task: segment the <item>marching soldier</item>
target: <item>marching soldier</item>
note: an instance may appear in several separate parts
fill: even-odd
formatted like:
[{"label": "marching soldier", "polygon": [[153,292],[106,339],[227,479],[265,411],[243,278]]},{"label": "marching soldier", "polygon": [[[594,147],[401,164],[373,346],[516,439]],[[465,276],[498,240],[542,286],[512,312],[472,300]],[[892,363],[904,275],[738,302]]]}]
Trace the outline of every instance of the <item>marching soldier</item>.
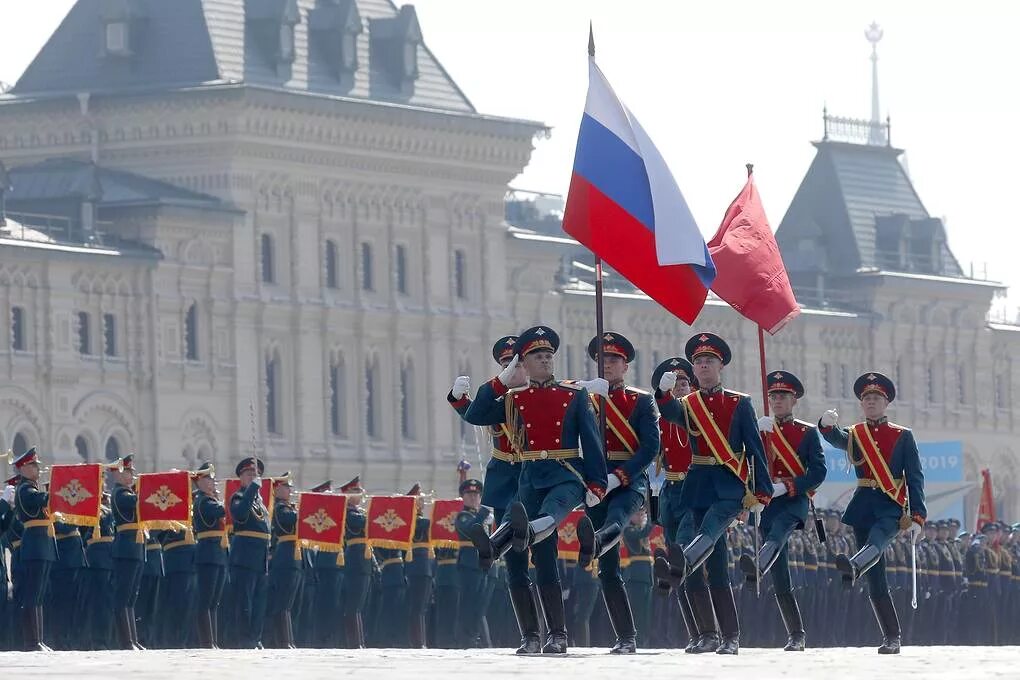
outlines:
[{"label": "marching soldier", "polygon": [[373,552],[367,541],[367,515],[360,505],[364,497],[364,490],[360,484],[360,476],[357,476],[341,487],[341,492],[347,495],[345,564],[343,582],[344,625],[347,648],[364,648],[365,642],[363,615],[367,599],[373,563]]},{"label": "marching soldier", "polygon": [[41,469],[36,451],[33,446],[14,461],[14,465],[20,476],[14,499],[15,517],[23,526],[20,549],[19,598],[22,611],[22,629],[25,651],[53,651],[43,640],[44,627],[43,609],[50,570],[56,558],[55,529],[47,509],[49,495],[37,487]]},{"label": "marching soldier", "polygon": [[[522,461],[517,499],[510,507],[510,529],[494,533],[492,555],[506,552],[509,586],[522,637],[518,654],[566,653],[567,635],[557,557],[556,527],[579,504],[597,505],[606,493],[606,469],[599,435],[586,388],[554,380],[552,360],[559,345],[559,336],[549,327],[537,326],[524,331],[518,339],[515,356],[497,377],[481,387],[465,416],[468,421],[489,425],[505,424],[515,456]],[[543,648],[539,638],[538,612],[532,599],[527,568],[529,547],[532,551],[540,594],[549,631],[546,644]],[[594,554],[593,544],[581,547],[586,554]],[[586,453],[582,458],[578,442]],[[514,551],[504,550],[511,543]]]},{"label": "marching soldier", "polygon": [[193,527],[181,524],[174,527],[162,533],[162,552],[165,577],[165,587],[161,589],[163,593],[163,603],[160,607],[161,617],[160,623],[162,644],[168,648],[183,648],[188,646],[189,626],[182,625],[182,622],[193,620],[193,608],[195,597],[196,571],[195,567],[196,543]]},{"label": "marching soldier", "polygon": [[226,509],[219,500],[215,484],[215,470],[211,463],[203,462],[193,476],[196,482],[197,490],[193,497],[193,530],[196,543],[194,562],[197,576],[196,629],[199,646],[203,648],[218,648],[218,638],[217,633],[219,608],[226,578],[227,556],[227,536],[225,526]]},{"label": "marching soldier", "polygon": [[[664,482],[659,494],[658,514],[668,545],[678,545],[681,523],[690,517],[680,501],[683,485],[691,464],[692,450],[688,431],[663,417],[659,417],[660,449],[658,466],[664,469]],[[685,587],[676,588],[676,597],[688,634],[688,642],[684,649],[687,654],[718,649],[718,633],[711,601],[699,603],[701,613],[697,617]],[[655,389],[656,404],[660,404],[684,398],[697,384],[691,363],[683,357],[670,357],[658,365],[652,375],[651,384]],[[672,587],[669,579],[656,580],[658,591],[668,593]],[[661,550],[655,555],[667,564],[667,553]],[[702,591],[707,598],[708,592]]]},{"label": "marching soldier", "polygon": [[826,467],[820,439],[814,426],[794,418],[793,412],[798,400],[803,397],[804,389],[800,380],[789,371],[775,371],[767,377],[768,398],[773,417],[763,416],[759,421],[759,430],[766,433],[769,472],[773,485],[773,500],[761,515],[762,546],[754,558],[746,554],[741,557],[740,566],[752,583],[771,570],[775,596],[789,636],[784,651],[804,651],[805,635],[800,609],[791,584],[788,542],[794,530],[804,529],[810,507],[810,497],[826,477]]},{"label": "marching soldier", "polygon": [[240,489],[230,498],[229,510],[233,523],[233,534],[230,547],[230,575],[231,589],[236,615],[234,620],[239,629],[237,633],[240,649],[260,649],[265,609],[265,595],[270,538],[269,511],[264,504],[260,494],[264,465],[260,459],[249,457],[239,462],[234,470],[240,481]]},{"label": "marching soldier", "polygon": [[159,614],[159,607],[161,584],[165,574],[161,540],[162,531],[149,531],[144,531],[146,556],[140,583],[138,599],[139,603],[137,619],[141,621],[141,631],[138,636],[140,642],[149,647],[156,647],[156,624]]},{"label": "marching soldier", "polygon": [[4,489],[0,501],[0,649],[13,650],[14,644],[11,635],[15,626],[11,624],[13,619],[11,608],[16,606],[16,600],[9,604],[8,567],[5,553],[10,547],[9,531],[14,519],[14,509],[16,489],[20,479],[18,474],[4,481]]},{"label": "marching soldier", "polygon": [[[581,547],[577,566],[585,569],[594,557],[598,559],[600,579],[610,621],[618,639],[609,652],[615,654],[636,654],[636,629],[630,601],[623,581],[618,544],[632,515],[643,506],[649,485],[646,469],[659,453],[660,437],[658,412],[651,394],[625,384],[626,373],[636,354],[633,344],[620,333],[608,332],[601,337],[592,338],[587,347],[591,360],[598,360],[598,347],[601,342],[603,357],[603,372],[608,385],[608,394],[600,393],[591,397],[596,409],[606,408],[605,456],[608,473],[606,495],[600,503],[589,508],[577,527]],[[592,546],[592,553],[585,550],[587,545]]]},{"label": "marching soldier", "polygon": [[401,646],[404,627],[391,625],[390,617],[399,618],[405,598],[406,586],[404,551],[393,548],[373,547],[380,571],[379,578],[379,615],[375,616],[374,625],[376,646],[391,648]]},{"label": "marching soldier", "polygon": [[297,534],[297,507],[291,500],[292,490],[291,475],[289,471],[281,477],[274,479],[274,498],[275,502],[272,520],[272,552],[269,569],[268,590],[268,612],[274,625],[276,647],[296,649],[293,630],[292,611],[302,575],[303,563],[302,549]]},{"label": "marching soldier", "polygon": [[458,619],[462,627],[461,636],[462,645],[468,648],[474,647],[481,632],[481,626],[487,606],[484,596],[486,587],[485,574],[480,567],[478,551],[470,540],[470,528],[476,524],[485,527],[491,525],[490,509],[482,504],[483,484],[478,480],[465,478],[470,465],[463,460],[459,469],[463,478],[460,483],[458,491],[464,505],[458,514],[455,523],[458,533],[463,539],[458,552],[458,566],[460,589],[460,603]]},{"label": "marching soldier", "polygon": [[[333,648],[339,646],[341,639],[341,628],[337,623],[342,619],[341,596],[344,572],[344,552],[342,548],[335,553],[320,549],[316,552],[314,557],[315,599],[312,608],[312,615],[315,621],[314,646],[320,648]],[[332,480],[328,480],[310,489],[315,493],[326,493],[332,491]]]},{"label": "marching soldier", "polygon": [[[683,488],[680,503],[691,512],[691,521],[684,525],[681,539],[670,554],[668,573],[676,586],[687,580],[687,592],[709,590],[721,634],[721,642],[716,652],[722,654],[737,654],[739,650],[739,623],[728,571],[726,529],[743,510],[760,511],[770,501],[773,491],[750,397],[722,388],[722,370],[731,360],[731,350],[723,339],[711,333],[702,333],[692,337],[685,346],[685,354],[692,364],[700,388],[680,400],[674,400],[660,406],[663,416],[687,430],[693,446],[692,464]],[[692,603],[698,613],[696,602],[705,603],[705,596],[697,592]],[[700,568],[703,564],[709,573],[707,587]]]},{"label": "marching soldier", "polygon": [[628,525],[624,530],[622,541],[629,554],[629,563],[626,569],[626,587],[634,616],[635,628],[644,643],[649,641],[651,629],[651,601],[653,577],[652,572],[652,557],[649,536],[653,528],[653,523],[649,521],[647,511],[642,507],[631,516]]},{"label": "marching soldier", "polygon": [[860,402],[866,420],[849,428],[838,427],[838,415],[835,410],[826,411],[819,422],[821,434],[830,444],[845,451],[858,477],[858,487],[843,516],[843,523],[853,528],[859,550],[851,557],[844,554],[836,556],[836,564],[845,583],[852,584],[867,573],[870,600],[883,636],[883,645],[877,650],[881,654],[896,654],[900,652],[901,632],[895,606],[890,595],[883,552],[900,530],[912,529],[916,537],[925,519],[924,484],[917,447],[910,429],[890,423],[884,413],[895,397],[895,386],[889,378],[877,372],[868,372],[854,382],[854,392]]},{"label": "marching soldier", "polygon": [[421,649],[426,647],[426,631],[425,618],[432,592],[433,582],[433,566],[434,554],[429,540],[430,520],[424,516],[422,505],[420,484],[416,483],[406,494],[417,497],[416,511],[417,515],[412,545],[412,556],[410,561],[405,564],[405,574],[407,581],[407,599],[409,622],[409,646],[413,649]]},{"label": "marching soldier", "polygon": [[112,550],[114,561],[114,582],[115,590],[114,601],[115,621],[121,649],[143,650],[138,638],[136,618],[134,609],[137,602],[146,555],[144,532],[137,520],[138,498],[134,491],[135,473],[132,453],[121,458],[118,465],[112,472],[115,482],[111,503],[117,530]]},{"label": "marching soldier", "polygon": [[[497,527],[501,525],[506,510],[516,495],[520,468],[515,462],[512,448],[504,424],[490,426],[493,448],[484,476],[485,484],[481,504],[493,509],[494,522]],[[464,418],[472,401],[468,398],[470,387],[470,379],[466,376],[458,376],[447,398],[456,412],[470,424],[478,425]],[[498,339],[492,348],[492,357],[504,369],[514,356],[518,337],[513,334]],[[495,556],[487,551],[480,551],[481,569],[487,572]],[[485,547],[486,541],[479,541]],[[504,532],[510,531],[508,525]]]},{"label": "marching soldier", "polygon": [[55,648],[59,650],[69,650],[78,647],[77,638],[81,622],[78,608],[82,577],[86,562],[82,535],[76,525],[59,522],[54,522],[57,545],[57,558],[52,567],[50,575],[50,633]]}]

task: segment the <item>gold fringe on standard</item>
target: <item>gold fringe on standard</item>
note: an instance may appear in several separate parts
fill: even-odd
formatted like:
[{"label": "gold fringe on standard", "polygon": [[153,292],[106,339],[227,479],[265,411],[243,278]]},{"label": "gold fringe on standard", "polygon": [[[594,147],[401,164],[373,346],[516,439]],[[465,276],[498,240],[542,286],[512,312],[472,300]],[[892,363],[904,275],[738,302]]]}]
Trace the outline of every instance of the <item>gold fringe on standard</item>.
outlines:
[{"label": "gold fringe on standard", "polygon": [[401,551],[405,552],[411,549],[411,541],[400,541],[388,539],[369,539],[369,545],[374,548],[383,548]]},{"label": "gold fringe on standard", "polygon": [[60,512],[54,512],[52,515],[54,522],[83,527],[97,527],[99,523],[99,518],[88,515],[80,515],[68,514]]},{"label": "gold fringe on standard", "polygon": [[320,552],[337,553],[343,553],[344,547],[342,543],[336,543],[306,539],[302,539],[303,545],[307,548],[317,548]]}]

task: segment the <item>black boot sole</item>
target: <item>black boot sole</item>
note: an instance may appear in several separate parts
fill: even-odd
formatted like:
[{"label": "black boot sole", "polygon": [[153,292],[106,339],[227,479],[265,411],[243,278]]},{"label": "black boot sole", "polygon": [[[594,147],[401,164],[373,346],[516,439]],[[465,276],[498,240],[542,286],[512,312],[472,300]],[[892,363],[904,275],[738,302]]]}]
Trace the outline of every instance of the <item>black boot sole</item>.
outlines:
[{"label": "black boot sole", "polygon": [[512,534],[512,548],[517,552],[524,552],[528,547],[530,543],[530,529],[528,516],[523,504],[516,502],[509,507],[510,522]]},{"label": "black boot sole", "polygon": [[739,567],[744,574],[747,582],[753,584],[757,582],[759,576],[757,566],[754,560],[750,555],[742,554],[739,560]]},{"label": "black boot sole", "polygon": [[594,527],[591,521],[587,516],[583,516],[578,523],[577,528],[577,536],[579,544],[579,550],[577,566],[582,569],[586,569],[590,565],[594,558],[595,548],[595,532]]},{"label": "black boot sole", "polygon": [[492,566],[494,551],[490,538],[483,525],[477,523],[470,526],[467,531],[468,538],[469,538],[479,554],[479,564],[483,572],[486,571]]}]

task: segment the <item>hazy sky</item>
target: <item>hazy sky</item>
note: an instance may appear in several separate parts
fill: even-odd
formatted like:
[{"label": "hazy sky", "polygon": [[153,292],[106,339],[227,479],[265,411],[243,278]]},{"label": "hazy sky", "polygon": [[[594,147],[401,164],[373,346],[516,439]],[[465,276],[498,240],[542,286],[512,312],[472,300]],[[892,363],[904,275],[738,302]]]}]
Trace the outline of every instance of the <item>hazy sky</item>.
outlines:
[{"label": "hazy sky", "polygon": [[[586,62],[587,20],[594,22],[598,62],[614,87],[661,149],[705,234],[710,235],[744,180],[744,162],[755,162],[757,182],[773,226],[777,227],[814,154],[810,141],[821,137],[823,104],[836,115],[867,117],[870,113],[871,69],[864,31],[874,19],[886,33],[879,47],[881,110],[892,117],[892,144],[906,150],[910,175],[930,214],[946,218],[950,244],[966,271],[973,262],[976,273],[1020,287],[1020,270],[1013,261],[1020,245],[1020,219],[1011,202],[1018,193],[1016,164],[1020,158],[1020,98],[1016,70],[1020,62],[1020,3],[1006,1],[861,0],[851,3],[817,0],[691,2],[679,0],[417,0],[416,4],[426,43],[481,112],[543,121],[553,128],[552,139],[540,141],[527,170],[514,183],[514,187],[561,193],[566,190],[587,81]],[[39,0],[27,3],[0,0],[0,80],[14,82],[62,18],[74,0]]]}]

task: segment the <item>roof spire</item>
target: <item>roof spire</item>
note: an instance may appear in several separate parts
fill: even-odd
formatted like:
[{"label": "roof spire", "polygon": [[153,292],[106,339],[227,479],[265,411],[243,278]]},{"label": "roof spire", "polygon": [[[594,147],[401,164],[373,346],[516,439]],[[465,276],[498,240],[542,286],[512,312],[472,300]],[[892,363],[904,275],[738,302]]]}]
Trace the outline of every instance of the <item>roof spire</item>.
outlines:
[{"label": "roof spire", "polygon": [[883,36],[883,31],[874,20],[865,33],[866,38],[872,46],[871,60],[872,64],[872,93],[870,127],[868,143],[872,145],[885,145],[887,142],[882,124],[879,100],[877,46]]}]

